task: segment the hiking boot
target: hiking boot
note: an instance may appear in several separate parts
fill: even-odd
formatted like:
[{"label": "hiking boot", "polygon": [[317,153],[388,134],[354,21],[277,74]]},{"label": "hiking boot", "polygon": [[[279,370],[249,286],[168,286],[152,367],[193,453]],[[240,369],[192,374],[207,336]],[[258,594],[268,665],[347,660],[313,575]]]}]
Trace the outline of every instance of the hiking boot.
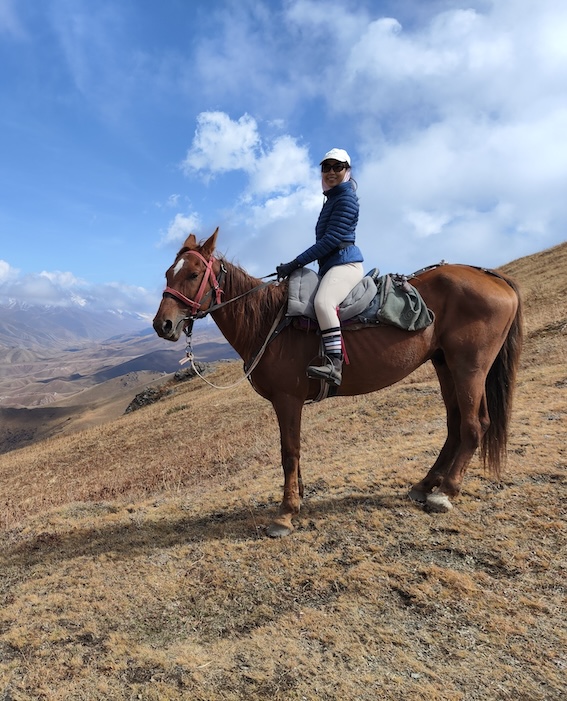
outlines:
[{"label": "hiking boot", "polygon": [[320,366],[309,366],[307,369],[307,374],[309,378],[316,379],[322,379],[331,385],[338,386],[341,384],[342,376],[342,365],[343,361],[342,357],[330,356],[325,356],[325,363]]}]

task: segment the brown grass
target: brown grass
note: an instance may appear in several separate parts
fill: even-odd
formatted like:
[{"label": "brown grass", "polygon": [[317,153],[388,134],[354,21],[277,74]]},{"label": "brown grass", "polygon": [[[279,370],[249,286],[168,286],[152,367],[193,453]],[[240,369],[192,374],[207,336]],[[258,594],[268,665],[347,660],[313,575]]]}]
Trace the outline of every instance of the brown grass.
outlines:
[{"label": "brown grass", "polygon": [[[302,467],[307,491],[297,531],[288,539],[271,541],[263,533],[281,497],[278,434],[271,407],[245,385],[219,392],[198,381],[182,384],[164,401],[100,426],[0,456],[3,537],[0,549],[0,700],[95,700],[390,699],[551,701],[566,697],[567,629],[565,622],[566,549],[565,545],[567,374],[565,363],[567,245],[548,252],[510,264],[525,293],[528,337],[519,379],[507,468],[500,484],[488,480],[475,460],[465,479],[463,495],[451,514],[427,514],[406,499],[407,488],[431,465],[444,438],[443,408],[433,372],[426,366],[392,388],[365,397],[329,400],[304,410]],[[241,364],[228,362],[207,378],[228,385],[241,375]]]}]

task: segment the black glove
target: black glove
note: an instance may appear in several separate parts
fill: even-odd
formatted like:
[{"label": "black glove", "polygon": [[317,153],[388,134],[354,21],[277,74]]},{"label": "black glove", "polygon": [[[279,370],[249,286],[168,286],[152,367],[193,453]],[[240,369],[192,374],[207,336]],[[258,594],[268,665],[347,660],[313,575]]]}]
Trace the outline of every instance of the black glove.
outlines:
[{"label": "black glove", "polygon": [[289,277],[292,272],[298,268],[301,267],[295,258],[293,261],[283,264],[281,264],[276,267],[276,271],[278,279],[283,279]]}]

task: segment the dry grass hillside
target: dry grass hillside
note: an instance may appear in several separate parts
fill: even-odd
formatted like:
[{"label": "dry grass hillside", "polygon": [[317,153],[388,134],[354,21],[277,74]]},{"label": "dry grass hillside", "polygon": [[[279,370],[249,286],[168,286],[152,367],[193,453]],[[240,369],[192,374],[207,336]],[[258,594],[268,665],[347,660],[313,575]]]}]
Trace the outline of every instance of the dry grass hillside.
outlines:
[{"label": "dry grass hillside", "polygon": [[[180,384],[159,403],[88,429],[1,455],[0,700],[44,700],[298,700],[558,701],[567,695],[566,553],[567,289],[567,244],[505,266],[525,291],[526,341],[513,416],[507,468],[500,483],[491,482],[475,459],[453,512],[431,515],[405,498],[408,489],[431,465],[445,437],[443,408],[433,370],[426,366],[392,388],[364,397],[331,399],[304,411],[302,469],[307,488],[296,533],[283,540],[266,539],[264,529],[281,498],[278,433],[271,407],[244,383],[230,390],[215,390],[198,380]],[[241,378],[241,364],[222,363],[207,378],[223,386]]]}]

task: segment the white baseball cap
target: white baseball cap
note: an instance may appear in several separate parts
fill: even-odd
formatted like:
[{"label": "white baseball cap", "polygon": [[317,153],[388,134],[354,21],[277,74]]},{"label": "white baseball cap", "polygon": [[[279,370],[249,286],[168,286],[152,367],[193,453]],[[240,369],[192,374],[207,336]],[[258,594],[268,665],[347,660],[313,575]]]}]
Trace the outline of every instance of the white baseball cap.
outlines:
[{"label": "white baseball cap", "polygon": [[346,150],[341,149],[337,148],[333,148],[325,154],[320,164],[327,160],[336,160],[343,163],[346,162],[350,167],[351,163],[351,160],[349,155]]}]

